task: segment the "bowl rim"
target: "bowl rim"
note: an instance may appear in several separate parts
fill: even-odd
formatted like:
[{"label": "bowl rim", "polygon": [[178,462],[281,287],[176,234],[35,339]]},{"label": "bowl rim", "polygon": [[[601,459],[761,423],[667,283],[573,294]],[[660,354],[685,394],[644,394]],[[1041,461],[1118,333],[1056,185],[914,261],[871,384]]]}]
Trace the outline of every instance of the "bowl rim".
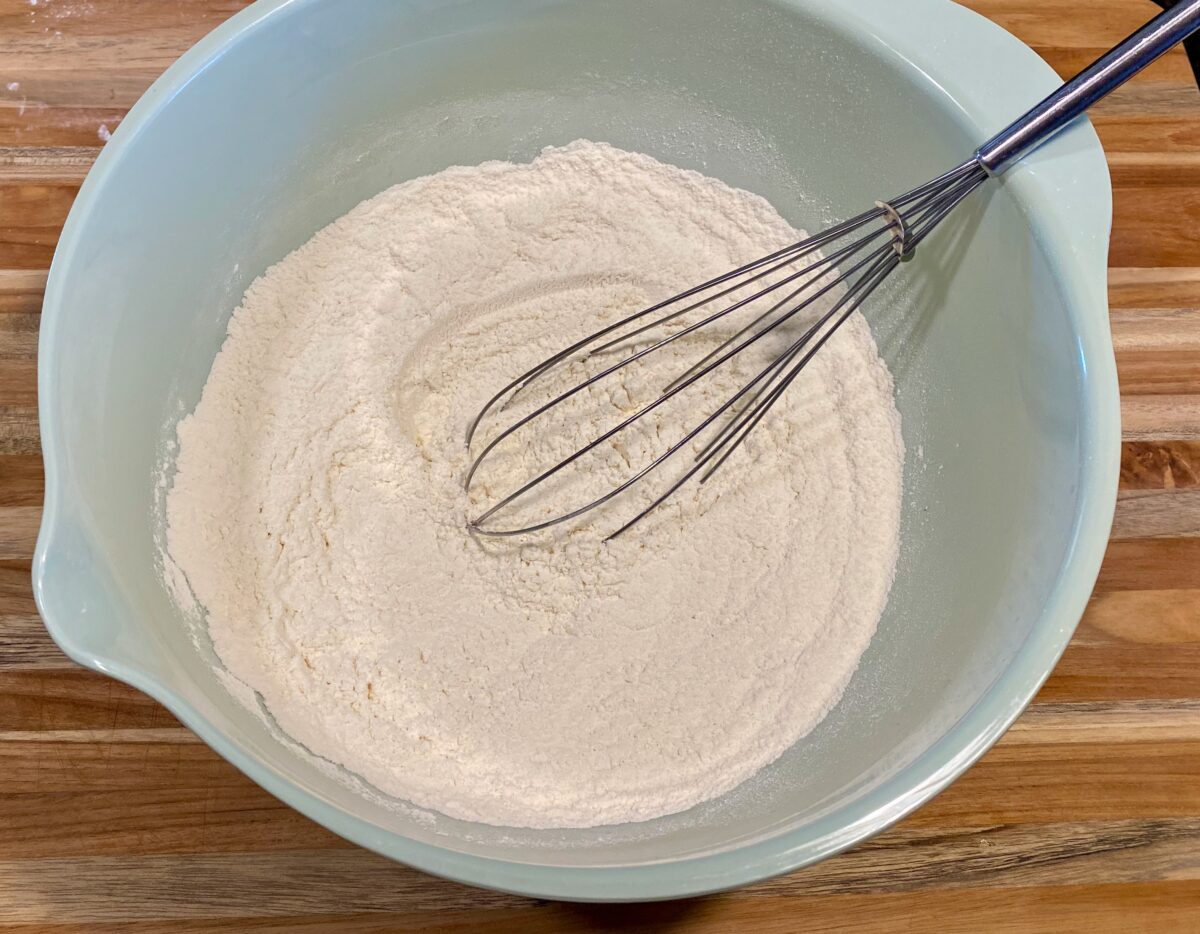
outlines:
[{"label": "bowl rim", "polygon": [[[46,566],[56,538],[72,522],[65,514],[64,448],[53,402],[57,331],[64,289],[84,228],[106,179],[141,131],[194,78],[271,19],[297,11],[320,0],[258,0],[211,31],[165,71],[131,109],[97,159],[71,209],[52,262],[43,305],[38,358],[39,421],[46,478],[44,510],[33,561],[33,584],[36,604],[54,641],[76,662],[130,684],[159,701],[213,749],[268,792],[339,835],[380,854],[444,878],[525,896],[576,901],[642,901],[685,897],[721,891],[789,872],[837,853],[887,828],[939,793],[991,747],[1029,703],[1062,654],[1084,610],[1099,570],[1113,519],[1119,464],[1120,427],[1118,387],[1107,313],[1106,277],[1111,195],[1106,162],[1094,130],[1085,120],[1007,174],[1002,183],[1020,202],[1037,240],[1066,247],[1047,251],[1076,335],[1084,410],[1077,513],[1063,565],[1044,610],[1010,664],[964,716],[918,758],[867,793],[807,824],[743,846],[676,860],[630,866],[559,867],[468,854],[417,841],[357,818],[302,788],[234,742],[165,681],[131,662],[90,651],[74,641],[71,624],[48,611]],[[770,0],[777,5],[808,13],[921,77],[940,93],[958,121],[981,140],[1059,83],[1057,76],[1031,49],[997,25],[950,0],[853,0]],[[978,67],[981,47],[991,56],[986,69]],[[1073,141],[1070,158],[1056,158],[1068,141]]]}]

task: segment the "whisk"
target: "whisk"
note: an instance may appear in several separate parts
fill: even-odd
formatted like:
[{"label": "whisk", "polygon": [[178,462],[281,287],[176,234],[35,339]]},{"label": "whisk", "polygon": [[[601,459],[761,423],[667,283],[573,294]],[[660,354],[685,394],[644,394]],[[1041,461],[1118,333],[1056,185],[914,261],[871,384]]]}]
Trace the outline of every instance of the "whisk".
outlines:
[{"label": "whisk", "polygon": [[[508,493],[467,524],[475,534],[509,536],[535,532],[576,519],[628,491],[682,450],[693,449],[692,463],[647,505],[607,537],[612,539],[636,525],[697,474],[703,484],[741,445],[817,353],[884,280],[975,190],[1070,124],[1092,106],[1200,27],[1200,0],[1183,0],[1137,31],[976,150],[970,158],[940,176],[826,230],[725,273],[603,327],[564,348],[507,383],[484,406],[468,428],[466,442],[469,453],[483,419],[562,365],[615,349],[697,312],[704,316],[653,341],[554,396],[491,437],[471,461],[464,482],[469,492],[482,466],[503,442],[573,397],[665,347],[739,313],[751,318],[664,388],[658,396]],[[497,521],[501,513],[553,477],[758,342],[793,320],[824,298],[822,309],[770,362],[680,438],[615,487],[577,507],[531,523],[503,526]]]}]

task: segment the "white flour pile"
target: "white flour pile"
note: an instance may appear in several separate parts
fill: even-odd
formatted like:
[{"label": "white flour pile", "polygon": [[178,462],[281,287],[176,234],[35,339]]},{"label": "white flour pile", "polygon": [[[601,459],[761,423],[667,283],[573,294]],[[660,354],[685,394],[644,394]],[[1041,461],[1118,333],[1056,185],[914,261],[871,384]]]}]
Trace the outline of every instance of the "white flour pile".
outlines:
[{"label": "white flour pile", "polygon": [[[482,540],[466,534],[465,519],[480,510],[462,491],[464,427],[496,387],[610,315],[624,314],[798,237],[763,199],[714,180],[607,146],[579,141],[522,165],[489,163],[403,183],[362,204],[269,270],[247,290],[194,413],[179,424],[177,474],[167,502],[169,556],[204,609],[217,651],[232,673],[259,692],[281,727],[313,752],[342,765],[389,793],[456,817],[514,826],[575,827],[640,820],[675,812],[730,790],[808,733],[836,703],[874,632],[892,580],[898,545],[903,453],[889,379],[864,321],[856,317],[827,345],[747,444],[705,487],[688,486],[664,509],[622,538],[603,545],[612,518],[516,540]],[[743,381],[735,372],[703,381],[702,398],[721,399]],[[662,385],[654,379],[613,391],[616,409]],[[520,475],[520,455],[499,460],[498,490]],[[566,453],[579,435],[542,437],[540,447]],[[626,453],[614,446],[601,456],[600,477]],[[676,373],[682,356],[667,354],[663,373]]]}]

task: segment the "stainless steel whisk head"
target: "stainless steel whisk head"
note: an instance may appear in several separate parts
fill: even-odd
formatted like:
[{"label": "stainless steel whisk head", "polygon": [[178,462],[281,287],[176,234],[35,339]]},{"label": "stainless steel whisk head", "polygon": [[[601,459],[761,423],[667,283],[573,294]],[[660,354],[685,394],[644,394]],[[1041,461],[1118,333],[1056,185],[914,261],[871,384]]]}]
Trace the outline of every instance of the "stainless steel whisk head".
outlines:
[{"label": "stainless steel whisk head", "polygon": [[[467,431],[468,450],[487,414],[567,362],[605,352],[669,326],[695,311],[704,316],[663,336],[561,392],[494,435],[472,460],[465,481],[468,490],[483,464],[502,443],[575,396],[679,340],[737,313],[751,319],[666,386],[660,395],[500,499],[470,524],[473,530],[487,535],[504,536],[538,531],[581,516],[625,492],[707,431],[713,432],[685,472],[660,496],[608,537],[616,537],[646,516],[696,474],[705,482],[741,444],[828,339],[955,206],[989,176],[974,159],[909,192],[812,237],[797,242],[605,326],[547,358],[508,383],[484,406]],[[767,336],[798,317],[821,299],[845,289],[766,366],[656,458],[609,492],[580,506],[532,524],[496,528],[488,522],[502,510]]]},{"label": "stainless steel whisk head", "polygon": [[[508,493],[467,524],[473,532],[490,536],[512,536],[542,530],[580,517],[628,491],[682,450],[694,450],[692,462],[656,497],[607,537],[613,539],[646,517],[698,473],[702,484],[736,451],[821,348],[880,285],[960,203],[985,182],[1061,130],[1096,102],[1200,27],[1200,0],[1185,0],[1148,23],[978,149],[970,159],[930,181],[823,232],[776,251],[601,328],[556,353],[509,382],[487,402],[466,431],[468,452],[485,417],[563,365],[614,349],[676,323],[677,328],[548,399],[491,437],[470,463],[464,483],[469,491],[481,468],[501,444],[579,394],[666,347],[739,313],[751,319],[674,379],[659,395]],[[500,514],[576,462],[771,334],[788,336],[782,351],[671,445],[616,486],[582,504],[534,522],[504,526],[496,521]],[[827,299],[811,324],[798,316]],[[703,316],[691,324],[680,320],[695,311]],[[790,322],[801,329],[795,337],[782,328]]]}]

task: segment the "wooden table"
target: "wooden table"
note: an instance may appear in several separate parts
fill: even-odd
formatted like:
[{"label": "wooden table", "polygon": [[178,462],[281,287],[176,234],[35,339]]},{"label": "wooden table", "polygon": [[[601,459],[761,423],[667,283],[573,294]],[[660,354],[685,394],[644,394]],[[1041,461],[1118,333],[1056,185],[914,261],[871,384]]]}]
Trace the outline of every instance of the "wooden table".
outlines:
[{"label": "wooden table", "polygon": [[[622,925],[689,931],[879,930],[1200,930],[1200,99],[1181,51],[1174,53],[1098,109],[1094,116],[1111,161],[1115,194],[1111,281],[1112,319],[1122,386],[1125,441],[1121,489],[1113,537],[1093,600],[1071,646],[1035,703],[1000,744],[948,791],[889,833],[819,866],[728,895],[656,906],[598,907],[560,905],[472,890],[388,862],[332,835],[255,787],[145,695],[69,663],[44,633],[30,594],[30,561],[43,493],[34,383],[41,292],[58,233],[87,167],[133,101],[178,54],[243,4],[228,0],[0,0],[0,931],[208,931],[583,930]],[[971,5],[1022,37],[1064,74],[1074,71],[1156,11],[1150,0],[971,0]]]}]

